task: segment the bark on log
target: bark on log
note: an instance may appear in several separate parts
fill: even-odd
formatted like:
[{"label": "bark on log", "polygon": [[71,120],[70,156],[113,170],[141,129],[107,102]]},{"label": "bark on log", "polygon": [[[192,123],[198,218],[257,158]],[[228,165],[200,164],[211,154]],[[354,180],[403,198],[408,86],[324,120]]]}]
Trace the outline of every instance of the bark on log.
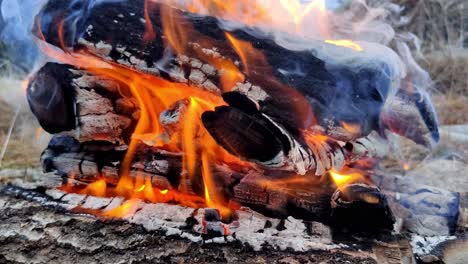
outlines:
[{"label": "bark on log", "polygon": [[[41,263],[88,262],[107,263],[115,263],[123,260],[127,262],[133,261],[163,263],[184,261],[202,263],[237,263],[241,258],[243,262],[286,263],[317,261],[324,262],[373,263],[401,263],[390,261],[404,260],[406,255],[397,238],[389,238],[383,242],[376,243],[373,239],[350,242],[339,240],[335,243],[349,243],[349,248],[297,250],[267,246],[255,249],[245,244],[240,240],[227,243],[207,243],[202,245],[176,235],[168,235],[161,224],[145,224],[141,221],[151,221],[147,214],[151,212],[151,205],[144,205],[134,217],[124,220],[113,220],[83,216],[82,212],[77,214],[57,207],[61,203],[66,204],[67,198],[56,199],[44,194],[38,189],[28,190],[12,186],[0,186],[0,206],[3,210],[0,219],[0,261],[6,262],[23,263],[34,262]],[[313,236],[312,241],[316,241],[315,247],[320,247],[321,243],[331,243],[318,223],[310,224],[312,234],[306,237]],[[171,216],[173,221],[165,221],[159,212],[152,212],[161,217],[161,221],[170,226],[181,228],[188,234],[188,230],[182,228],[184,224],[183,214],[179,215],[184,210],[178,209],[179,213]],[[262,222],[260,228],[267,232],[273,230],[285,239],[298,226],[289,226],[283,231],[276,231],[274,226],[268,227]],[[83,206],[93,206],[93,203],[107,204],[90,197],[81,196]],[[246,229],[257,225],[257,217],[254,221],[246,219]],[[266,235],[257,231],[260,237]],[[293,241],[300,239],[292,237]]]}]

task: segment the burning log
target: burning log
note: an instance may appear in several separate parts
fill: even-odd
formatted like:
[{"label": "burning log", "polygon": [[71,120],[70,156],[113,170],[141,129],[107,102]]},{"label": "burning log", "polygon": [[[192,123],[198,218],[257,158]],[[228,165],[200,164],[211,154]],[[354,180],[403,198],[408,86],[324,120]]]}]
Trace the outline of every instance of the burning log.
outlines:
[{"label": "burning log", "polygon": [[[76,52],[82,50],[108,61],[118,63],[172,82],[179,82],[214,93],[229,92],[222,97],[229,105],[204,114],[203,123],[218,144],[237,156],[274,168],[279,168],[303,174],[310,170],[321,176],[330,166],[321,163],[318,153],[309,147],[302,131],[316,124],[316,130],[336,140],[345,142],[367,136],[374,130],[381,130],[386,127],[396,129],[393,125],[381,126],[379,119],[383,106],[392,89],[392,68],[384,61],[374,61],[370,64],[356,51],[330,44],[312,42],[313,48],[304,48],[299,51],[287,49],[252,29],[227,30],[213,17],[195,15],[159,3],[151,8],[153,12],[146,17],[143,1],[107,3],[96,6],[84,15],[75,19],[74,14],[79,11],[69,9],[66,0],[47,4],[37,19],[36,34],[52,45]],[[432,135],[433,140],[437,139],[436,119],[425,101],[418,103],[411,100],[405,103],[417,105],[407,114],[419,122],[408,126],[423,124]],[[359,71],[352,70],[354,66],[337,62],[325,55],[331,51],[338,54],[350,52],[359,65]],[[420,140],[419,130],[406,129],[397,131],[421,143],[428,143]],[[251,136],[256,135],[256,143],[269,142],[267,150],[266,144],[257,144],[244,135],[246,122],[253,121],[255,125],[248,131]],[[392,124],[397,123],[401,115],[388,115],[387,121]],[[225,122],[225,126],[216,125],[217,122]],[[61,25],[61,30],[56,30],[57,25]],[[154,30],[149,38],[149,29]],[[84,4],[79,8],[87,9]]]},{"label": "burning log", "polygon": [[[45,130],[52,132],[60,126],[48,121],[49,116],[38,110],[44,108],[48,105],[48,112],[62,114],[54,118],[74,125],[61,128],[63,129],[75,128],[65,133],[76,138],[80,142],[100,141],[118,145],[128,143],[130,132],[139,117],[139,107],[135,99],[128,97],[122,97],[117,93],[123,89],[122,85],[84,71],[80,71],[70,66],[48,63],[31,79],[28,91],[28,98],[32,110],[41,122]],[[257,162],[269,168],[286,169],[301,162],[301,158],[293,155],[307,156],[309,169],[315,171],[315,175],[322,175],[332,168],[339,170],[346,164],[365,158],[382,157],[387,151],[386,142],[376,134],[348,142],[339,142],[322,139],[310,145],[305,149],[286,132],[282,130],[271,128],[268,118],[258,112],[251,117],[235,108],[219,107],[216,112],[228,111],[229,116],[219,121],[224,121],[228,118],[233,118],[232,122],[224,123],[217,123],[208,116],[216,113],[207,112],[201,117],[218,142],[223,142],[224,135],[231,135],[230,140],[237,136],[244,135],[236,140],[237,144],[246,147],[245,152],[238,154],[248,159],[253,159],[257,158]],[[176,104],[174,109],[162,113],[160,119],[166,130],[170,134],[180,128],[180,124],[183,119],[183,113],[187,107],[188,101],[181,101]],[[277,147],[285,142],[279,139],[275,145],[270,143],[277,135],[290,138],[288,143],[293,140],[296,151],[290,152],[291,160],[296,161],[292,164],[285,164],[289,161],[283,157],[278,157],[272,160],[268,156],[276,155]],[[47,80],[54,83],[62,79],[69,80],[51,88],[57,90],[54,99],[63,101],[66,105],[51,106],[49,101],[41,101],[37,94],[47,93],[51,89]],[[253,123],[259,123],[259,128],[251,127],[247,130],[243,129],[245,125]],[[249,117],[250,122],[235,122],[244,116]],[[243,134],[239,133],[233,134],[229,132],[235,129],[246,132]],[[231,94],[226,94],[227,101],[232,101]],[[70,112],[60,110],[64,107],[74,110]],[[261,129],[265,124],[269,124],[270,128]],[[264,142],[259,142],[259,138],[263,138]],[[257,153],[251,149],[257,148]],[[267,147],[272,146],[271,152]],[[227,147],[227,150],[236,151]],[[171,128],[171,124],[176,127]]]},{"label": "burning log", "polygon": [[[330,224],[339,228],[350,228],[354,230],[392,230],[394,220],[385,198],[377,188],[362,185],[359,189],[351,189],[345,196],[340,195],[333,183],[325,178],[312,181],[310,177],[280,178],[273,180],[267,174],[255,170],[243,171],[236,171],[227,166],[217,166],[212,172],[217,181],[218,189],[209,191],[222,193],[228,201],[238,203],[243,206],[247,206],[270,217],[285,218],[289,216],[310,221],[318,221]],[[110,186],[117,186],[121,175],[118,166],[125,152],[111,149],[97,151],[95,146],[91,150],[84,148],[75,147],[71,144],[79,144],[76,140],[67,136],[55,136],[42,156],[43,166],[47,172],[55,172],[62,176],[67,185],[86,185],[102,179]],[[161,190],[180,190],[184,188],[190,193],[201,195],[204,191],[199,182],[201,177],[194,177],[192,181],[181,183],[182,161],[181,156],[142,147],[141,154],[136,154],[136,157],[145,157],[134,162],[129,176],[135,180],[142,179],[150,179],[151,187]],[[361,210],[367,214],[355,214]],[[337,202],[345,199],[349,200],[345,202]]]}]

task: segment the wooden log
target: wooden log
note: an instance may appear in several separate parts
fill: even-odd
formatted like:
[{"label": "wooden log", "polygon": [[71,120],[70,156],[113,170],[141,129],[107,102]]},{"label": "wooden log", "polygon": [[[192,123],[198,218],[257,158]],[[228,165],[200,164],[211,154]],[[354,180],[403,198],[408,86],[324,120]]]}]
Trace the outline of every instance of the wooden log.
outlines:
[{"label": "wooden log", "polygon": [[[354,162],[359,159],[381,157],[386,154],[388,148],[384,139],[374,133],[366,137],[348,142],[341,142],[314,135],[310,135],[320,139],[312,139],[305,145],[283,128],[274,123],[270,118],[253,107],[249,108],[249,99],[242,108],[239,101],[246,98],[234,93],[227,93],[222,96],[234,107],[218,107],[215,112],[205,112],[202,116],[205,125],[215,139],[229,151],[244,159],[253,161],[265,167],[285,171],[295,171],[301,174],[311,171],[316,175],[322,175],[331,169],[340,170],[345,164]],[[64,92],[57,93],[56,100],[67,102],[66,107],[74,110],[61,118],[75,120],[77,128],[64,134],[72,136],[81,142],[102,141],[117,145],[123,145],[128,142],[133,128],[139,117],[140,107],[134,98],[125,96],[124,84],[115,83],[102,77],[98,77],[86,71],[78,70],[71,66],[48,63],[31,80],[28,92],[32,94],[32,90],[46,92],[49,88],[47,84],[41,81],[45,78],[52,80],[59,80],[63,78],[70,81],[53,88]],[[184,117],[184,112],[190,101],[182,100],[160,115],[160,121],[169,137],[181,130],[180,124]],[[56,127],[47,123],[48,116],[34,110],[45,108],[45,103],[30,96],[30,107],[48,132]],[[48,106],[48,111],[53,113],[60,112],[59,108]]]},{"label": "wooden log", "polygon": [[[30,107],[44,129],[50,133],[54,133],[65,132],[73,136],[82,142],[91,141],[103,141],[121,145],[125,143],[122,135],[126,129],[130,127],[131,123],[131,119],[121,114],[117,114],[112,101],[112,93],[117,93],[116,88],[117,84],[111,80],[103,80],[102,77],[91,76],[70,66],[53,63],[48,63],[40,69],[30,81],[27,91],[28,99]],[[99,94],[99,91],[107,96]]]},{"label": "wooden log", "polygon": [[[84,195],[68,194],[50,189],[45,191],[40,188],[27,189],[14,186],[0,185],[0,204],[2,208],[0,231],[0,258],[6,262],[22,262],[26,259],[30,262],[62,263],[66,261],[81,262],[92,262],[98,259],[102,263],[114,263],[122,259],[145,262],[190,261],[196,260],[201,263],[224,262],[237,262],[241,259],[248,263],[260,260],[275,263],[292,263],[306,261],[361,263],[390,263],[401,255],[398,249],[398,239],[388,238],[383,241],[364,238],[351,241],[335,241],[329,227],[319,223],[310,223],[306,225],[292,218],[285,222],[284,228],[281,232],[276,228],[278,220],[247,212],[241,212],[239,218],[240,227],[232,230],[237,238],[230,236],[226,244],[225,239],[209,241],[202,246],[200,236],[196,234],[195,227],[187,225],[187,219],[195,219],[195,226],[200,226],[200,218],[194,218],[192,209],[173,205],[161,204],[157,205],[140,202],[134,215],[121,220],[110,220],[102,217],[89,215],[98,208],[111,209],[124,203],[121,199],[99,198]],[[70,209],[77,205],[81,205],[81,211]],[[150,253],[140,254],[143,247]],[[50,253],[43,254],[44,250]]]},{"label": "wooden log", "polygon": [[[336,187],[327,177],[321,178],[305,176],[291,179],[291,175],[281,175],[273,176],[268,172],[253,170],[236,170],[226,165],[217,165],[212,168],[213,178],[216,182],[216,189],[209,192],[215,192],[217,197],[224,197],[225,203],[234,202],[251,208],[268,216],[279,218],[286,218],[290,216],[309,221],[317,221],[330,224],[339,228],[349,228],[354,230],[375,231],[393,230],[393,219],[385,199],[378,189],[362,186],[361,189],[351,190],[355,197],[368,197],[373,194],[377,199],[361,199],[357,202],[351,201],[352,207],[347,204],[336,204],[333,208],[332,197]],[[90,183],[100,179],[105,179],[108,184],[116,186],[120,178],[119,164],[124,154],[123,150],[107,149],[97,150],[98,146],[92,148],[88,146],[80,147],[76,140],[63,136],[55,136],[42,156],[42,163],[47,172],[55,172],[67,179],[84,183]],[[141,177],[150,178],[153,186],[160,189],[174,189],[197,194],[202,197],[205,193],[203,179],[199,170],[190,182],[181,182],[182,176],[182,161],[180,156],[148,147],[142,144],[135,155],[136,159],[133,164],[129,176],[134,178]],[[355,214],[360,210],[364,210],[367,214]],[[368,223],[363,226],[359,223]]]},{"label": "wooden log", "polygon": [[[159,3],[155,5],[149,18],[156,37],[144,44],[146,29],[142,19],[144,15],[143,0],[135,2],[116,2],[100,4],[90,9],[84,4],[73,10],[68,9],[65,0],[47,4],[37,19],[36,33],[41,32],[48,43],[57,46],[64,44],[74,50],[84,49],[107,60],[124,64],[144,72],[149,72],[172,81],[185,82],[191,85],[218,92],[223,88],[224,79],[230,74],[229,69],[218,66],[221,61],[240,65],[242,77],[224,88],[245,97],[258,107],[259,111],[267,117],[264,121],[271,128],[276,126],[277,137],[282,138],[281,143],[274,139],[270,155],[258,154],[254,147],[247,148],[239,143],[239,135],[232,135],[233,142],[219,140],[219,144],[228,149],[228,145],[238,146],[230,152],[241,153],[245,150],[259,155],[255,160],[269,159],[268,163],[277,164],[275,157],[282,155],[292,164],[304,163],[306,165],[293,168],[296,172],[304,174],[308,167],[315,168],[300,131],[313,125],[314,118],[325,133],[339,140],[347,141],[368,135],[371,131],[380,129],[380,114],[391,88],[392,76],[388,63],[378,60],[368,63],[368,58],[345,48],[322,43],[312,43],[313,48],[308,48],[298,51],[287,50],[267,37],[260,39],[260,33],[248,28],[244,30],[225,30],[215,18],[191,14]],[[236,51],[225,31],[240,41],[251,43],[264,57],[248,65]],[[356,66],[341,64],[328,57],[324,62],[321,48],[354,54],[359,65],[359,71],[354,70]],[[168,30],[164,20],[168,15],[181,26],[175,29],[182,36],[174,41],[184,47],[178,48],[170,41],[172,36]],[[360,128],[353,132],[343,128],[344,123],[355,124]],[[56,30],[56,24],[65,18],[63,31]],[[85,11],[82,16],[76,16],[81,7]],[[420,110],[427,116],[435,113]],[[436,130],[432,122],[429,126],[431,131]],[[211,134],[220,134],[212,129],[208,129]],[[296,76],[297,68],[301,71],[300,77]],[[421,123],[436,119],[425,118]],[[56,32],[65,32],[60,37]],[[230,107],[236,108],[230,100]],[[222,119],[222,115],[218,112],[218,118]],[[239,133],[233,130],[231,134]]]}]

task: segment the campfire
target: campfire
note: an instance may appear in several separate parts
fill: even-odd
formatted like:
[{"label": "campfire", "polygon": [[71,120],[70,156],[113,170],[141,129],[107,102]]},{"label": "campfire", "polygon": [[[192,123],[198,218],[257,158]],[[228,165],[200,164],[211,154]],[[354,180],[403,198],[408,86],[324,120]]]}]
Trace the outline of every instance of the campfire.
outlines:
[{"label": "campfire", "polygon": [[[333,6],[325,0],[299,1],[290,0],[268,1],[167,0],[87,1],[54,0],[45,2],[35,17],[32,33],[37,46],[46,59],[29,77],[25,86],[29,107],[42,128],[53,136],[39,159],[49,185],[31,189],[13,185],[0,189],[0,193],[35,201],[67,214],[83,215],[104,221],[104,229],[112,229],[124,222],[143,226],[147,231],[164,230],[166,237],[175,235],[195,241],[240,241],[258,250],[267,245],[284,250],[347,250],[361,255],[371,250],[378,260],[404,259],[410,245],[403,245],[402,234],[449,236],[458,227],[461,199],[459,194],[416,185],[409,179],[390,174],[381,169],[380,161],[395,149],[394,138],[403,138],[430,150],[439,140],[438,123],[432,103],[426,91],[432,82],[427,74],[412,58],[406,38],[395,33],[385,20],[381,9],[374,10],[360,1],[351,1],[346,8]],[[378,245],[374,240],[387,241]]]},{"label": "campfire", "polygon": [[[258,3],[223,3],[216,1],[191,1],[183,3],[168,1],[139,1],[96,4],[92,1],[72,4],[61,0],[47,3],[35,19],[34,35],[42,52],[54,61],[47,63],[28,80],[27,95],[31,109],[45,131],[55,134],[41,158],[44,170],[62,176],[61,191],[100,197],[122,197],[129,200],[113,210],[94,212],[100,216],[127,217],[136,201],[174,204],[189,207],[214,209],[212,218],[228,226],[237,219],[237,211],[247,208],[275,218],[291,217],[342,227],[371,231],[391,231],[395,220],[385,196],[373,182],[376,162],[388,152],[387,134],[395,133],[429,147],[438,140],[437,123],[430,101],[416,87],[416,74],[404,74],[405,61],[389,48],[375,43],[335,38],[324,1],[313,1],[302,11],[294,1],[278,1],[278,8],[293,19],[273,21],[266,8]],[[314,39],[303,25],[310,16],[321,18],[313,27]]]}]

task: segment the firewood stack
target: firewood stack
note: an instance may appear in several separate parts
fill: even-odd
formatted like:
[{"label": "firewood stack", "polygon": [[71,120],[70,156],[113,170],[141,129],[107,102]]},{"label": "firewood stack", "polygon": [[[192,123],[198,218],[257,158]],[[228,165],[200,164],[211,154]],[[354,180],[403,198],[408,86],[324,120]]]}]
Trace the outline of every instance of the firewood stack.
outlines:
[{"label": "firewood stack", "polygon": [[[227,30],[213,17],[192,14],[161,3],[153,4],[150,14],[145,13],[143,0],[104,3],[89,9],[86,1],[72,6],[65,0],[49,2],[37,17],[35,32],[44,51],[59,62],[48,62],[31,78],[27,91],[30,107],[44,129],[55,135],[41,157],[44,170],[58,173],[68,184],[87,184],[104,178],[108,185],[117,185],[121,176],[121,169],[132,141],[136,141],[129,171],[130,176],[136,178],[142,175],[160,190],[172,189],[203,196],[205,187],[200,156],[196,162],[194,177],[186,178],[185,153],[178,148],[162,147],[154,142],[169,139],[181,131],[190,116],[191,94],[186,92],[169,105],[148,93],[141,92],[151,83],[151,89],[196,89],[207,99],[213,97],[220,102],[215,108],[203,112],[200,117],[203,128],[219,146],[248,165],[243,166],[226,162],[215,162],[211,167],[216,189],[226,203],[234,202],[271,216],[282,218],[290,216],[301,219],[319,221],[335,226],[369,230],[393,230],[394,219],[384,195],[367,180],[338,188],[328,175],[329,170],[339,171],[344,167],[354,167],[360,160],[381,158],[388,150],[385,134],[390,130],[429,147],[438,139],[437,123],[429,101],[420,100],[416,91],[395,91],[391,67],[377,58],[371,62],[359,52],[330,44],[311,42],[311,49],[291,50],[279,45],[270,37],[253,28]],[[151,101],[163,110],[153,123],[159,121],[164,131],[152,140],[135,138],[135,132],[149,108],[143,102]],[[354,52],[357,65],[340,64],[338,60],[324,61],[318,53],[328,49],[338,52]],[[238,50],[239,45],[252,52],[247,60]],[[298,183],[287,180],[299,176],[309,180]],[[199,138],[195,145],[199,147],[208,143]],[[167,21],[168,16],[178,22],[175,26]],[[101,61],[104,69],[97,65],[93,61]],[[322,140],[310,141],[308,136]],[[350,129],[349,124],[359,129]]]}]

